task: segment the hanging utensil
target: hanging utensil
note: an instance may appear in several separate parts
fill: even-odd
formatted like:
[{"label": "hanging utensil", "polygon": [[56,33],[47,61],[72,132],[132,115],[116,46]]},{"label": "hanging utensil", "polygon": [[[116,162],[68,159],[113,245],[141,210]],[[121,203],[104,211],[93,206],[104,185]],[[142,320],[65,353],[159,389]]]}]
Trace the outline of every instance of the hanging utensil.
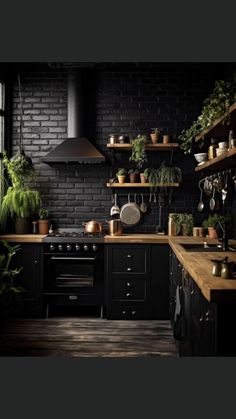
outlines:
[{"label": "hanging utensil", "polygon": [[214,197],[215,195],[215,186],[213,189],[213,193],[211,198],[209,202],[209,206],[211,210],[214,210],[216,205],[216,202]]},{"label": "hanging utensil", "polygon": [[114,204],[111,208],[110,211],[110,215],[112,216],[118,214],[120,214],[120,209],[118,205],[117,204],[117,195],[115,192],[114,197]]},{"label": "hanging utensil", "polygon": [[120,218],[122,223],[128,226],[133,226],[139,223],[141,219],[141,212],[138,205],[134,202],[130,202],[130,193],[128,196],[128,203],[124,204],[121,209],[120,212]]},{"label": "hanging utensil", "polygon": [[202,180],[201,179],[198,183],[198,186],[201,192],[200,193],[200,199],[198,204],[198,208],[197,206],[199,212],[201,212],[204,208],[204,203],[202,198],[203,196],[203,189],[201,188],[201,184]]},{"label": "hanging utensil", "polygon": [[146,213],[148,208],[147,204],[144,202],[144,197],[142,192],[141,196],[142,202],[141,200],[140,209],[142,213]]},{"label": "hanging utensil", "polygon": [[222,189],[222,205],[224,206],[228,191],[227,192],[228,182],[228,172],[226,172],[226,176],[224,172],[223,171],[224,181],[224,185]]},{"label": "hanging utensil", "polygon": [[152,201],[152,192],[150,192],[149,199],[150,204]]},{"label": "hanging utensil", "polygon": [[159,197],[159,222],[157,227],[156,228],[156,233],[160,235],[166,234],[165,233],[165,232],[162,226],[162,206],[164,205],[164,201],[162,196],[160,194]]}]

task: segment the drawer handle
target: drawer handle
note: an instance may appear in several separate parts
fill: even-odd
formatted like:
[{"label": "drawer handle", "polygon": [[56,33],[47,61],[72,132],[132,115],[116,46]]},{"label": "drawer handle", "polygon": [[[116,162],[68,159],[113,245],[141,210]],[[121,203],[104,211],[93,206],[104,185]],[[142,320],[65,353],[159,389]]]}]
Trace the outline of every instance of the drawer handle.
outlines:
[{"label": "drawer handle", "polygon": [[122,312],[123,315],[126,315],[126,311],[124,309]]},{"label": "drawer handle", "polygon": [[191,290],[190,294],[193,295],[194,295],[194,290]]},{"label": "drawer handle", "polygon": [[126,297],[130,297],[131,295],[131,293],[126,293]]},{"label": "drawer handle", "polygon": [[126,254],[126,258],[132,258],[132,255],[130,254]]},{"label": "drawer handle", "polygon": [[127,272],[131,272],[132,270],[132,268],[128,267],[126,270]]},{"label": "drawer handle", "polygon": [[75,295],[71,295],[67,298],[69,298],[69,300],[77,300],[78,298],[79,297]]},{"label": "drawer handle", "polygon": [[204,316],[201,316],[199,320],[199,322],[203,322],[203,320]]},{"label": "drawer handle", "polygon": [[126,283],[127,287],[131,287],[131,283],[129,282]]},{"label": "drawer handle", "polygon": [[137,314],[136,313],[136,311],[134,310],[130,313],[133,315]]}]

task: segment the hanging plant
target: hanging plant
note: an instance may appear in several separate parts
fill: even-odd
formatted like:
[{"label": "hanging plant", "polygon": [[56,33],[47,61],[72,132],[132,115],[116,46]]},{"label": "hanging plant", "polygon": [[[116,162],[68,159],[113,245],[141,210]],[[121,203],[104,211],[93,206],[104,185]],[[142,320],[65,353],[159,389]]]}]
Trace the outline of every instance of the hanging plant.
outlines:
[{"label": "hanging plant", "polygon": [[180,147],[186,154],[191,152],[192,147],[192,143],[195,137],[200,133],[206,129],[210,128],[215,120],[225,114],[225,117],[222,123],[229,123],[229,108],[232,103],[236,100],[236,82],[234,79],[230,81],[219,80],[215,82],[215,86],[211,94],[203,101],[203,105],[201,113],[198,117],[188,129],[183,129],[178,138],[180,145]]},{"label": "hanging plant", "polygon": [[147,161],[146,146],[147,140],[147,136],[145,135],[138,135],[136,139],[131,140],[132,148],[131,156],[130,156],[129,160],[135,162],[136,164],[137,169],[141,169],[143,166]]}]

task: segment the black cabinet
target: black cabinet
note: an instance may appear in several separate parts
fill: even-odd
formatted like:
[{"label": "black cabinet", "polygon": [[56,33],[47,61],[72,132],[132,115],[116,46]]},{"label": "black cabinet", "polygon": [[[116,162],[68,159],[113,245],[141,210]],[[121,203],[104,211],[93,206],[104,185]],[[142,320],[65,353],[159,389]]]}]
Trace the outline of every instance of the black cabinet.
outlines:
[{"label": "black cabinet", "polygon": [[147,319],[168,318],[168,245],[163,245],[117,244],[110,244],[106,246],[105,254],[106,278],[106,315],[108,319]]},{"label": "black cabinet", "polygon": [[26,290],[23,294],[24,298],[24,315],[28,316],[41,317],[42,313],[42,280],[43,258],[43,252],[41,244],[24,243],[20,243],[20,249],[14,257],[13,265],[17,267],[23,267],[23,268],[18,277],[18,283]]}]

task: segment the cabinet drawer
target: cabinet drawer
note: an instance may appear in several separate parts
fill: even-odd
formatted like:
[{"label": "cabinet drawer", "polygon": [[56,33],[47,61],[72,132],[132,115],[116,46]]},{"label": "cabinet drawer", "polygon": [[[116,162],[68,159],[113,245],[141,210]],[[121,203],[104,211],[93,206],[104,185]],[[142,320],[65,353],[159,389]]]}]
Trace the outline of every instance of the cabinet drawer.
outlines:
[{"label": "cabinet drawer", "polygon": [[131,274],[136,273],[145,274],[147,270],[147,250],[143,247],[139,248],[129,247],[129,248],[126,247],[122,248],[112,248],[111,262],[112,272],[114,274]]},{"label": "cabinet drawer", "polygon": [[107,319],[120,320],[126,320],[145,319],[152,319],[153,317],[151,310],[145,307],[131,306],[128,307],[124,306],[111,306],[113,307],[108,307],[107,314]]},{"label": "cabinet drawer", "polygon": [[117,279],[113,279],[112,288],[112,300],[116,300],[133,301],[131,300],[140,301],[144,301],[146,298],[146,281],[142,279],[132,280],[134,279],[129,279],[123,278],[125,279],[115,278]]}]

